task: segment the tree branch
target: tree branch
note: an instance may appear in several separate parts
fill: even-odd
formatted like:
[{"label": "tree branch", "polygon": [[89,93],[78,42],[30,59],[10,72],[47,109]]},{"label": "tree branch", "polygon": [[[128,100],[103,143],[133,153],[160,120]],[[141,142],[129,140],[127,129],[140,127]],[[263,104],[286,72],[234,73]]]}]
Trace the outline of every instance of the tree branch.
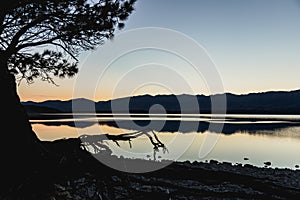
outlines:
[{"label": "tree branch", "polygon": [[54,41],[59,39],[61,37],[57,36],[55,37],[54,37],[50,39],[37,42],[27,43],[20,45],[16,47],[15,48],[15,52],[17,52],[21,50],[22,49],[30,47],[38,46],[46,44],[50,44]]},{"label": "tree branch", "polygon": [[79,61],[78,60],[75,55],[68,50],[68,49],[61,44],[59,43],[52,42],[51,44],[56,45],[54,46],[58,46],[68,53],[75,61]]},{"label": "tree branch", "polygon": [[24,34],[31,28],[35,26],[43,21],[47,19],[46,15],[44,15],[39,18],[30,22],[26,25],[24,26],[15,34],[10,43],[9,46],[6,51],[10,54],[18,52],[20,49],[21,48],[17,49],[16,47],[19,42],[20,37]]}]

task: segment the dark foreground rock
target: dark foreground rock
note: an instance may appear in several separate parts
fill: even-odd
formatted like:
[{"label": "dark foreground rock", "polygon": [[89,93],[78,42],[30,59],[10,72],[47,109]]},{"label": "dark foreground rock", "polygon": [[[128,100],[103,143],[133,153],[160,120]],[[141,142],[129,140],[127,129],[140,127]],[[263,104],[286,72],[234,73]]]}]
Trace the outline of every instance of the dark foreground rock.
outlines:
[{"label": "dark foreground rock", "polygon": [[201,198],[224,199],[264,199],[268,198],[277,199],[295,199],[300,196],[300,183],[299,179],[300,175],[299,171],[265,169],[253,167],[248,168],[219,164],[189,163],[175,163],[161,170],[154,172],[142,174],[135,174],[115,173],[105,179],[89,174],[76,179],[61,182],[55,185],[56,192],[52,194],[56,199],[80,199],[84,198],[93,199],[151,199],[155,198],[164,199],[197,199]]},{"label": "dark foreground rock", "polygon": [[[77,147],[81,144],[79,139],[70,139],[53,142],[45,142],[44,146],[53,156],[48,162],[44,161],[43,169],[38,170],[33,173],[29,173],[28,178],[19,184],[1,193],[0,199],[101,199],[207,199],[298,199],[300,195],[300,170],[261,168],[250,165],[233,165],[230,163],[221,163],[214,161],[207,163],[193,162],[176,162],[171,164],[166,167],[156,171],[147,173],[127,173],[114,170],[102,164],[93,157],[87,152]],[[136,162],[136,160],[122,158],[125,163]],[[151,164],[156,165],[154,161],[142,161]],[[119,159],[111,155],[111,159]]]}]

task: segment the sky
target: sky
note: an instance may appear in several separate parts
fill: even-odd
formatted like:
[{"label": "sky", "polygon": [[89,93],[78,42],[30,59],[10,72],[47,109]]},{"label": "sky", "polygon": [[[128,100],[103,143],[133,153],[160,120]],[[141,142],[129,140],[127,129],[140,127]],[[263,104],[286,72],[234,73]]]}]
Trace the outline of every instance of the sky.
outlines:
[{"label": "sky", "polygon": [[[59,86],[36,80],[34,84],[28,85],[25,81],[17,88],[22,101],[42,101],[50,99],[58,99],[65,100],[80,97],[92,99],[97,101],[128,96],[147,94],[155,95],[160,94],[203,94],[208,95],[213,93],[215,85],[220,80],[223,91],[238,94],[245,94],[253,92],[276,91],[286,91],[300,89],[300,1],[294,0],[180,0],[138,0],[135,6],[135,10],[130,16],[123,29],[115,33],[121,37],[116,36],[113,41],[106,41],[105,45],[101,46],[94,51],[82,53],[79,58],[79,74],[71,79],[54,79]],[[169,36],[162,31],[161,44],[173,45],[170,51],[145,48],[141,50],[131,51],[125,55],[119,54],[122,44],[131,50],[135,41],[141,41],[153,38],[155,34],[134,31],[146,27],[156,27],[180,35],[187,40],[179,38],[171,40],[172,33]],[[200,70],[200,75],[194,72],[187,58],[193,55],[197,56],[206,62],[212,64],[217,73],[215,80],[201,72],[202,66],[197,66]],[[185,56],[181,57],[171,52],[192,46],[189,42],[197,43],[203,50],[195,51],[192,47]],[[108,69],[104,61],[111,59]],[[126,37],[126,33],[131,37],[132,41]],[[121,43],[127,38],[127,43]],[[130,33],[141,34],[136,35]]]}]

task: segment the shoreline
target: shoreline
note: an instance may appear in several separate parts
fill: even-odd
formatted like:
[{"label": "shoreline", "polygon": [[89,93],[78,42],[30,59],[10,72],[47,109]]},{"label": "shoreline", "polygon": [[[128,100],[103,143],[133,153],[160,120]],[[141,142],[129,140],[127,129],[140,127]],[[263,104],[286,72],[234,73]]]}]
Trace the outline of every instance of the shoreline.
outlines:
[{"label": "shoreline", "polygon": [[[55,184],[56,191],[53,195],[59,197],[61,194],[66,199],[72,199],[79,196],[81,198],[98,199],[151,199],[155,198],[164,199],[198,199],[202,198],[215,199],[263,199],[267,198],[278,199],[294,199],[300,196],[300,170],[261,168],[249,165],[242,166],[229,163],[220,163],[216,161],[212,161],[208,163],[198,162],[175,162],[159,170],[147,173],[126,173],[113,170],[105,177],[100,173],[89,173],[77,178]],[[103,188],[103,186],[109,187],[110,190]]]},{"label": "shoreline", "polygon": [[[34,192],[27,190],[24,192],[32,198],[32,194],[41,199],[151,199],[155,198],[164,199],[245,199],[295,199],[300,196],[300,170],[258,167],[247,164],[234,164],[227,162],[220,162],[212,160],[208,163],[202,162],[174,162],[167,166],[156,171],[145,173],[130,173],[118,171],[108,167],[97,160],[88,152],[79,148],[81,141],[77,137],[76,139],[57,140],[52,142],[41,142],[45,148],[54,155],[60,155],[49,162],[44,164],[39,173],[32,178],[29,188],[34,188]],[[106,150],[104,156],[110,159],[115,159],[124,164],[134,166],[142,160],[137,159],[118,158],[110,154],[112,153]],[[158,164],[156,161],[143,160],[142,162],[148,166]]]}]

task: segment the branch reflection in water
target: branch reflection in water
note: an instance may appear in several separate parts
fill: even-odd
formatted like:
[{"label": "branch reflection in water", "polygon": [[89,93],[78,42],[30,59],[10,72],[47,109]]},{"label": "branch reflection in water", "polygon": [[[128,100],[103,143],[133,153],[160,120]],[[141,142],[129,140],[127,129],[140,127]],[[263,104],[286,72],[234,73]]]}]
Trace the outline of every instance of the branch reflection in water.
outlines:
[{"label": "branch reflection in water", "polygon": [[164,154],[169,152],[166,146],[159,139],[156,133],[152,130],[144,130],[142,131],[137,131],[135,132],[116,135],[107,134],[95,135],[84,135],[80,136],[80,138],[82,142],[82,148],[94,154],[102,153],[100,152],[103,151],[108,151],[108,144],[104,143],[108,140],[110,140],[116,143],[116,145],[120,147],[119,141],[128,141],[130,148],[132,148],[132,143],[130,142],[134,139],[144,135],[147,136],[153,146],[153,159],[156,160],[156,153],[160,151],[160,148]]}]

